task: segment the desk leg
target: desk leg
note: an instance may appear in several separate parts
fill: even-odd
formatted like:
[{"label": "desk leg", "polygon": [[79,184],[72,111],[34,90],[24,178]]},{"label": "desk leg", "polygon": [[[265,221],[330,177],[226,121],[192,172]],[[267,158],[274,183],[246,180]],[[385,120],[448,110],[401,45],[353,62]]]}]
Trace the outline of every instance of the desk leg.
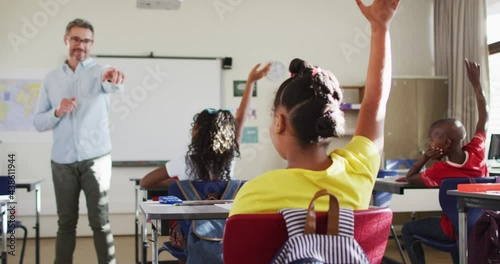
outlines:
[{"label": "desk leg", "polygon": [[135,231],[135,256],[136,260],[135,263],[137,264],[141,263],[139,261],[139,212],[138,205],[139,201],[138,198],[138,194],[139,190],[137,184],[135,187]]},{"label": "desk leg", "polygon": [[143,215],[143,219],[141,225],[141,233],[142,247],[141,252],[142,260],[142,264],[146,264],[148,263],[147,258],[147,250],[148,246],[147,235],[147,219],[145,215]]},{"label": "desk leg", "polygon": [[7,218],[8,220],[7,213],[7,204],[2,204],[4,203],[0,204],[0,211],[2,218],[2,250],[1,254],[2,264],[6,264],[7,262]]},{"label": "desk leg", "polygon": [[460,198],[458,198],[458,210],[459,214],[458,216],[459,228],[458,226],[459,234],[459,263],[462,264],[467,264],[467,227],[466,225],[467,209]]},{"label": "desk leg", "polygon": [[36,245],[35,248],[36,258],[35,262],[36,264],[40,264],[40,231],[39,216],[41,208],[41,188],[40,184],[36,184],[35,188],[36,204],[36,213],[35,234],[35,241]]},{"label": "desk leg", "polygon": [[151,225],[152,229],[152,240],[153,245],[152,250],[152,264],[158,264],[159,262],[158,257],[158,231],[159,231],[157,227],[159,223],[158,223],[159,221],[158,220],[154,220]]}]

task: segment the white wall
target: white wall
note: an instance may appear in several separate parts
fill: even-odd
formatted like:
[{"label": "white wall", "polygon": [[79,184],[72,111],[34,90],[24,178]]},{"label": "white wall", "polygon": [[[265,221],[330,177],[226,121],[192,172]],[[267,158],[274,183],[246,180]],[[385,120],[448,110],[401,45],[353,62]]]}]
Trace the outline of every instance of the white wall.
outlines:
[{"label": "white wall", "polygon": [[[246,79],[247,73],[255,63],[278,59],[286,65],[295,57],[303,58],[324,68],[332,70],[344,85],[360,85],[364,83],[369,52],[368,40],[365,31],[367,23],[359,12],[354,1],[335,1],[327,0],[305,1],[250,0],[217,0],[211,1],[185,0],[179,11],[145,10],[136,9],[134,0],[81,1],[77,0],[20,0],[14,1],[0,0],[0,68],[37,68],[50,69],[62,64],[66,54],[66,49],[63,43],[64,28],[69,21],[77,17],[88,19],[96,28],[93,54],[148,55],[152,50],[156,56],[186,56],[233,57],[233,69],[224,71],[225,98],[224,103],[226,107],[234,107],[240,101],[232,96],[232,80],[237,79]],[[401,2],[401,9],[392,26],[394,75],[409,75],[430,76],[433,72],[432,0],[407,0]],[[259,126],[260,144],[243,145],[241,149],[242,157],[238,163],[236,177],[250,179],[265,171],[286,165],[275,152],[267,134],[272,97],[281,82],[266,80],[258,82],[258,97],[253,99],[253,104],[258,110],[258,120],[247,122],[248,126]],[[18,178],[47,178],[42,187],[42,209],[55,206],[49,164],[50,143],[28,144],[4,144],[0,145],[0,156],[11,151],[17,152]],[[133,184],[127,180],[131,177],[141,177],[152,168],[128,170],[114,170],[111,199],[129,199],[133,211]],[[20,214],[29,215],[34,205],[32,195],[19,191]],[[55,234],[55,217],[42,217],[42,235],[51,236]],[[133,222],[129,225],[119,226],[113,223],[115,233],[133,233]],[[16,36],[24,42],[13,45],[8,37]],[[27,31],[27,21],[35,24],[35,31]],[[85,226],[79,230],[79,234],[90,234],[89,229]],[[0,159],[1,172],[5,172],[6,161]],[[30,226],[33,217],[21,216]],[[348,139],[336,141],[335,146],[342,146]],[[50,9],[44,8],[44,3],[50,3]]]}]

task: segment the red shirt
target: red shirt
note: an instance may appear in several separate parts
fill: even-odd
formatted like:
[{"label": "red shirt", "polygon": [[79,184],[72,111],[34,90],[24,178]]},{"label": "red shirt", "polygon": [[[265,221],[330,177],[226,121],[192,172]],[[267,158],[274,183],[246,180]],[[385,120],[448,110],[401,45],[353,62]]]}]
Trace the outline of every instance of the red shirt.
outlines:
[{"label": "red shirt", "polygon": [[[427,187],[438,187],[442,181],[447,178],[476,177],[485,177],[489,175],[488,173],[485,156],[485,144],[486,136],[484,132],[477,132],[470,142],[462,148],[466,154],[466,158],[463,164],[458,164],[447,161],[436,162],[429,168],[420,173],[420,178]],[[456,238],[456,234],[454,232],[452,224],[448,218],[443,214],[441,221],[441,227],[445,233],[450,237]]]}]

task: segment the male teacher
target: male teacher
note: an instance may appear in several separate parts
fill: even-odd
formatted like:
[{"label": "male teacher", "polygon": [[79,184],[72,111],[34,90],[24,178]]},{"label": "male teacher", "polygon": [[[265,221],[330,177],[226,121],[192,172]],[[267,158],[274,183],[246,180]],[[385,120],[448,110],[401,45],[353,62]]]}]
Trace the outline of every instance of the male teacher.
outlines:
[{"label": "male teacher", "polygon": [[108,121],[109,103],[109,93],[123,90],[124,74],[116,69],[97,64],[89,55],[94,43],[94,27],[87,21],[76,18],[67,25],[64,37],[64,42],[68,49],[68,56],[63,65],[50,72],[45,76],[38,100],[34,121],[35,128],[39,131],[53,130],[53,143],[51,157],[51,164],[58,216],[58,229],[56,243],[56,264],[71,264],[75,247],[76,229],[79,212],[79,200],[80,190],[84,191],[88,212],[88,219],[93,232],[94,243],[97,253],[98,263],[116,263],[114,244],[108,217],[108,194],[111,176],[111,146]]}]

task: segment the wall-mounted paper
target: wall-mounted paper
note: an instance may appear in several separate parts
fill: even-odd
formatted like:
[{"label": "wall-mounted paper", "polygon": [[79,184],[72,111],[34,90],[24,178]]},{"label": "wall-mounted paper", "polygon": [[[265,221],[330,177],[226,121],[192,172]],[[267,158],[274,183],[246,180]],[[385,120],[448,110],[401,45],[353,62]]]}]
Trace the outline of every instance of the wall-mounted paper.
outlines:
[{"label": "wall-mounted paper", "polygon": [[[243,96],[243,93],[246,85],[246,81],[242,80],[234,80],[233,83],[233,93],[234,97],[239,97]],[[253,91],[252,96],[255,97],[257,96],[257,83],[254,83]]]},{"label": "wall-mounted paper", "polygon": [[33,115],[41,85],[42,79],[0,79],[0,131],[35,131],[33,123]]},{"label": "wall-mounted paper", "polygon": [[258,127],[245,127],[243,131],[242,143],[247,144],[251,144],[258,143]]}]

